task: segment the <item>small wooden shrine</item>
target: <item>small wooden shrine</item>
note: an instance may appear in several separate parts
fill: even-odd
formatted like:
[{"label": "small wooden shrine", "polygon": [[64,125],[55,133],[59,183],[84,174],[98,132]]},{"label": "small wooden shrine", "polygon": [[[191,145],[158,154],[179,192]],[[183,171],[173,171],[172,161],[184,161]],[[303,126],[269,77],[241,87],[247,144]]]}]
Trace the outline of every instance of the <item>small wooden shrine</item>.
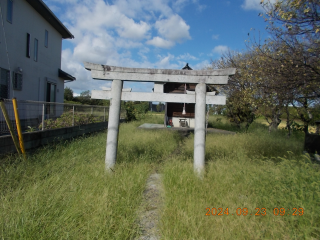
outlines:
[{"label": "small wooden shrine", "polygon": [[[177,127],[181,127],[194,128],[195,124],[195,103],[171,103],[169,102],[165,104],[165,116],[164,123],[166,126]],[[188,83],[164,83],[164,93],[185,94],[195,94],[196,84]],[[212,95],[216,95],[217,91],[213,86],[207,85],[206,88],[206,92]],[[193,70],[187,63],[185,67],[181,70]]]}]

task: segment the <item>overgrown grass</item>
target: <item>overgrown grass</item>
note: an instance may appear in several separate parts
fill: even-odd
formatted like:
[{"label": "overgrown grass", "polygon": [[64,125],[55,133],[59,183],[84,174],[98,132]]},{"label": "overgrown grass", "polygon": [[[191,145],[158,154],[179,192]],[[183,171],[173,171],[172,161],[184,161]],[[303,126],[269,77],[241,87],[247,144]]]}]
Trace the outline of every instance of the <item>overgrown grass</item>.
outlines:
[{"label": "overgrown grass", "polygon": [[[118,162],[113,175],[105,174],[104,164],[106,136],[105,132],[44,148],[29,156],[26,162],[16,159],[15,155],[1,160],[0,187],[0,239],[131,239],[139,235],[136,212],[141,200],[141,196],[145,186],[146,179],[159,161],[171,152],[177,145],[179,141],[178,135],[172,132],[168,133],[163,131],[145,131],[136,129],[138,122],[120,125]],[[166,141],[162,141],[165,137]]]},{"label": "overgrown grass", "polygon": [[243,129],[239,129],[236,125],[230,123],[230,122],[226,117],[219,115],[210,115],[208,121],[208,127],[211,128],[215,128],[220,129],[237,132],[244,131]]},{"label": "overgrown grass", "polygon": [[[230,123],[230,122],[225,116],[217,115],[209,115],[208,127],[222,129],[237,132],[244,132],[246,131],[245,127],[246,123],[242,123],[240,128],[239,128],[234,124]],[[268,129],[269,124],[264,117],[263,118],[262,116],[258,118],[254,120],[254,121],[250,126],[248,130],[259,128],[264,129]],[[281,132],[287,134],[287,130],[285,130],[286,126],[286,119],[282,119],[282,120],[278,127],[279,132]],[[315,133],[316,129],[315,126],[309,125],[309,133]],[[301,131],[294,131],[293,134],[303,136],[303,132]],[[296,120],[294,121],[303,126],[303,122],[300,120]]]},{"label": "overgrown grass", "polygon": [[[118,158],[114,174],[110,175],[106,174],[104,167],[106,132],[101,133],[44,148],[30,154],[27,162],[17,159],[15,155],[0,160],[1,165],[0,180],[0,238],[7,239],[131,239],[139,237],[140,231],[137,221],[137,210],[140,205],[147,177],[156,169],[163,174],[164,206],[161,210],[161,223],[160,228],[163,239],[320,239],[320,173],[319,164],[312,163],[307,156],[302,156],[303,144],[303,134],[297,133],[288,139],[284,130],[269,134],[266,126],[258,122],[251,125],[247,132],[238,131],[236,135],[228,135],[208,134],[206,141],[206,170],[203,180],[198,179],[193,172],[193,134],[182,142],[178,132],[166,130],[142,130],[135,128],[144,123],[163,123],[163,115],[146,114],[146,119],[121,125],[119,139]],[[228,207],[229,214],[206,216],[207,208],[223,209],[223,214]],[[225,119],[218,121],[213,120],[221,129],[235,130]],[[285,208],[287,213],[283,216],[273,214],[273,208]],[[292,216],[295,208],[304,208],[303,216]],[[237,216],[237,208],[242,209],[241,216]],[[248,208],[248,215],[243,215],[244,208]],[[263,209],[266,208],[266,215],[262,217]],[[260,208],[260,216],[255,216],[258,210]],[[181,151],[173,151],[179,147]],[[171,152],[180,153],[175,156]]]},{"label": "overgrown grass", "polygon": [[[303,140],[300,135],[287,139],[285,133],[281,132],[270,134],[262,127],[258,125],[253,125],[248,133],[238,133],[234,135],[208,135],[206,141],[206,172],[203,180],[199,180],[193,173],[193,136],[189,137],[182,146],[182,150],[179,157],[167,161],[163,167],[166,206],[163,212],[161,230],[164,239],[314,239],[320,239],[320,173],[319,165],[312,163],[308,157],[302,156]],[[212,215],[206,216],[208,209],[216,208],[219,214],[219,208],[223,209],[222,216]],[[274,208],[286,208],[285,216],[275,216],[273,212]],[[294,208],[303,208],[305,213],[301,216],[292,216]],[[248,215],[237,216],[237,208],[248,208]],[[227,207],[230,215],[223,214]],[[266,216],[261,215],[264,211],[264,207],[266,211]],[[259,209],[260,216],[255,216]]]}]

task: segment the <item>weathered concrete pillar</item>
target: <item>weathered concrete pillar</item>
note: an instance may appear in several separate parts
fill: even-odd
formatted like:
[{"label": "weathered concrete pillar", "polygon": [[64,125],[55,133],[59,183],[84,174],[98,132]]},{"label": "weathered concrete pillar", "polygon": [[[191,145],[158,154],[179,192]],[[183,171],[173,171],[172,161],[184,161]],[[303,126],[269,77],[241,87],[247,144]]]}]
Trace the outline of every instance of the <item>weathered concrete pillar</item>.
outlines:
[{"label": "weathered concrete pillar", "polygon": [[194,140],[194,171],[201,176],[203,174],[205,165],[205,137],[206,139],[205,132],[205,117],[206,111],[205,113],[206,107],[206,84],[204,83],[200,83],[196,85],[195,94],[196,101],[195,108],[195,117]]},{"label": "weathered concrete pillar", "polygon": [[105,166],[107,171],[114,171],[112,170],[115,164],[117,155],[118,137],[120,117],[120,113],[121,97],[122,87],[123,83],[122,80],[113,80],[112,85],[111,91],[110,108],[109,108],[108,127],[107,140],[106,151]]}]

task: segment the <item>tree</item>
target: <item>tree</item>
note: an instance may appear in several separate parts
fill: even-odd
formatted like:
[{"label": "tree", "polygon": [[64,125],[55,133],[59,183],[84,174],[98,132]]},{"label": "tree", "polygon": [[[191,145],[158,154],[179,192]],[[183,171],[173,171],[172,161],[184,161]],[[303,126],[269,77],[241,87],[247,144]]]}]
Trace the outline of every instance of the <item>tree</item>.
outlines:
[{"label": "tree", "polygon": [[[255,43],[255,47],[261,50],[266,45],[277,53],[268,57],[275,63],[282,68],[278,68],[278,74],[283,80],[284,85],[291,90],[288,95],[288,100],[296,109],[298,113],[298,118],[303,121],[305,133],[308,133],[308,124],[313,121],[313,116],[311,113],[312,106],[316,100],[320,95],[320,11],[320,2],[317,0],[282,0],[273,4],[269,1],[262,1],[266,13],[264,16],[269,23],[268,29],[270,34],[272,35],[272,39],[267,40],[266,44]],[[260,51],[260,54],[265,56],[265,51]],[[289,127],[289,119],[287,119],[287,127]],[[289,106],[287,101],[286,106]]]},{"label": "tree", "polygon": [[272,60],[272,55],[276,54],[276,52],[266,44],[266,45],[260,48],[261,49],[249,46],[246,52],[242,53],[230,52],[224,54],[220,60],[216,62],[216,67],[219,68],[236,67],[237,71],[235,75],[230,77],[228,85],[223,86],[228,97],[227,106],[227,114],[231,121],[235,123],[239,126],[243,122],[247,122],[246,127],[248,127],[253,121],[257,115],[263,115],[269,124],[269,132],[277,129],[281,121],[280,117],[282,114],[284,105],[289,98],[290,94],[290,87],[286,86],[283,76],[279,73],[280,65]]},{"label": "tree", "polygon": [[237,68],[236,74],[230,77],[227,85],[220,86],[220,92],[223,92],[227,94],[226,114],[230,121],[237,125],[240,129],[242,123],[246,123],[246,130],[255,119],[255,113],[256,107],[253,100],[254,100],[253,96],[255,95],[254,83],[256,79],[251,72],[251,68],[248,67],[248,61],[250,58],[250,53],[243,54],[238,52],[230,52],[230,51],[222,55],[221,59],[212,62],[212,66],[214,69],[229,68]]},{"label": "tree", "polygon": [[160,112],[161,107],[160,102],[156,107],[157,112]]},{"label": "tree", "polygon": [[87,99],[91,98],[91,95],[90,90],[85,90],[87,91],[84,91],[80,93],[80,97],[85,98],[89,98]]},{"label": "tree", "polygon": [[[268,30],[272,37],[272,39],[268,42],[273,43],[276,50],[279,51],[279,55],[275,56],[274,60],[282,62],[290,63],[297,68],[295,72],[299,71],[300,79],[295,79],[301,82],[301,77],[304,76],[303,85],[315,82],[319,82],[320,72],[320,2],[317,0],[281,0],[273,4],[269,1],[261,1],[266,12],[264,16],[269,23]],[[320,95],[317,91],[318,96]]]},{"label": "tree", "polygon": [[67,87],[64,89],[64,99],[68,101],[72,101],[73,99],[73,90],[71,88]]},{"label": "tree", "polygon": [[[269,22],[268,31],[272,37],[268,39],[263,43],[255,41],[248,41],[247,51],[243,53],[229,52],[223,55],[219,60],[212,62],[212,68],[237,68],[237,73],[229,78],[228,85],[221,87],[227,95],[227,114],[230,120],[239,125],[243,122],[247,122],[247,128],[257,115],[263,115],[269,124],[269,131],[277,130],[283,112],[287,113],[287,127],[290,135],[290,127],[293,122],[293,118],[298,118],[304,122],[304,131],[308,133],[308,126],[313,120],[314,104],[320,97],[320,7],[319,1],[313,0],[280,0],[273,4],[269,1],[261,1],[266,11],[265,18]],[[296,115],[289,114],[289,105],[295,108]]]},{"label": "tree", "polygon": [[160,102],[159,102],[157,106],[156,104],[156,110],[157,112],[161,112],[161,111],[163,108],[164,104]]},{"label": "tree", "polygon": [[[320,4],[318,0],[284,0],[276,1],[273,5],[270,0],[266,1],[262,0],[261,2],[266,12],[265,16],[266,20],[271,23],[271,29],[284,34],[296,35],[315,34],[320,34]],[[282,28],[274,25],[275,22],[282,24]]]},{"label": "tree", "polygon": [[137,101],[133,102],[134,101],[127,101],[129,102],[124,102],[124,106],[123,106],[126,111],[126,121],[130,121],[139,120],[143,118],[147,112],[149,108],[149,103],[147,102],[141,102]]},{"label": "tree", "polygon": [[92,105],[99,105],[97,104],[93,104],[91,100],[91,95],[90,90],[85,90],[87,91],[82,91],[80,94],[80,96],[75,98],[75,99],[83,104]]}]

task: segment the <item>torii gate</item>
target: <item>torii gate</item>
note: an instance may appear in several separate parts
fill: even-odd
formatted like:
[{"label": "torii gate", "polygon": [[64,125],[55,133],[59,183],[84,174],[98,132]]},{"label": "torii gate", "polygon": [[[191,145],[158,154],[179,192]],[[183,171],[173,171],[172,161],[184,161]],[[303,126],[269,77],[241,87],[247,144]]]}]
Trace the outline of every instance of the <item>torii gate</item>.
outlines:
[{"label": "torii gate", "polygon": [[[205,164],[205,127],[206,104],[226,105],[226,97],[210,95],[210,93],[206,93],[206,84],[227,84],[229,76],[235,74],[236,68],[213,70],[195,70],[191,71],[185,70],[159,69],[137,68],[129,68],[103,65],[86,62],[83,64],[87,70],[91,70],[92,79],[112,80],[112,85],[110,90],[93,90],[90,98],[99,99],[110,99],[110,104],[108,122],[108,127],[105,166],[108,171],[114,167],[117,155],[118,136],[120,117],[120,106],[121,100],[128,101],[149,101],[184,103],[195,103],[195,117],[194,140],[194,168],[195,172],[201,175],[203,173]],[[163,92],[163,84],[168,83],[196,83],[195,94],[175,94]],[[122,89],[123,81],[154,82],[155,84],[153,93],[137,92],[131,92],[131,89]]]}]

